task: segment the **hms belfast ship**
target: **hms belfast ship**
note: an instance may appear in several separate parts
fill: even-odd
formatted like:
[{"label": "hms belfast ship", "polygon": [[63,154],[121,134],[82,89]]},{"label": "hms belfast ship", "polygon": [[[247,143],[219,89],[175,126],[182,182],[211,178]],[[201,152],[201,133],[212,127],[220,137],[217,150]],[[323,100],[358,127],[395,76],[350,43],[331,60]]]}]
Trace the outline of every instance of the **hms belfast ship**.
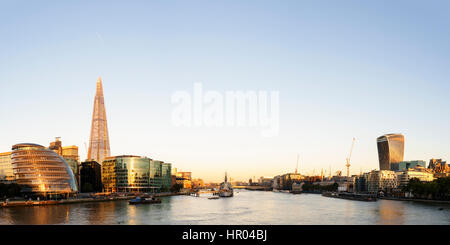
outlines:
[{"label": "hms belfast ship", "polygon": [[220,184],[219,195],[221,197],[233,197],[233,189],[231,183],[228,182],[227,177],[227,173],[225,173],[225,178],[224,182]]}]

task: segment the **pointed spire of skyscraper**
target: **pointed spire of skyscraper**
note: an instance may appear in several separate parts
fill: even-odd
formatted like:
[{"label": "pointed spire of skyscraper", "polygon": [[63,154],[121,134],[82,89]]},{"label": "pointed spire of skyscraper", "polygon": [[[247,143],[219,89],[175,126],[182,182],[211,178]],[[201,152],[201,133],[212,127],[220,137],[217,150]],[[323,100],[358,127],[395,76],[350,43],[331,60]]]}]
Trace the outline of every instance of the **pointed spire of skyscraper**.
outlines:
[{"label": "pointed spire of skyscraper", "polygon": [[102,79],[100,76],[97,81],[96,95],[95,96],[93,113],[91,131],[89,148],[88,153],[88,159],[97,161],[100,164],[102,164],[103,160],[110,155],[109,135],[108,133],[106,113],[104,102],[103,90],[102,83]]}]

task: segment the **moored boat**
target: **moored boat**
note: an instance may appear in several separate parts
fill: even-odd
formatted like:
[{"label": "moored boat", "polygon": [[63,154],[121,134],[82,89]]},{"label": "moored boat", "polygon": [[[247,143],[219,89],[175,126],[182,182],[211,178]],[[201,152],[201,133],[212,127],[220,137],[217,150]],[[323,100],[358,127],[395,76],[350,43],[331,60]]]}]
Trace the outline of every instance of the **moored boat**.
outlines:
[{"label": "moored boat", "polygon": [[225,178],[224,182],[220,184],[219,195],[221,197],[233,197],[234,194],[233,189],[231,185],[232,184],[227,181],[227,175],[225,172]]},{"label": "moored boat", "polygon": [[324,192],[323,191],[322,196],[336,198],[351,200],[362,201],[377,201],[377,199],[376,195],[366,194],[353,193],[341,192]]},{"label": "moored boat", "polygon": [[129,201],[129,204],[148,204],[161,203],[161,199],[155,198],[154,197],[146,198],[137,197]]}]

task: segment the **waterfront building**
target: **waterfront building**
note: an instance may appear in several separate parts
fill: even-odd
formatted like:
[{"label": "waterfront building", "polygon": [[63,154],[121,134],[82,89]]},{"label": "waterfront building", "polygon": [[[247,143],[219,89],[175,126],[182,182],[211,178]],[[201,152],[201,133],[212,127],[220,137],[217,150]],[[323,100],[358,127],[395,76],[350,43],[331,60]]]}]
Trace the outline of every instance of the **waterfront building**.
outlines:
[{"label": "waterfront building", "polygon": [[446,163],[448,162],[441,160],[443,159],[431,159],[428,168],[431,169],[433,171],[436,178],[447,177],[449,177],[450,175],[450,165]]},{"label": "waterfront building", "polygon": [[103,185],[104,191],[109,192],[155,192],[168,191],[170,188],[172,180],[170,175],[171,169],[171,164],[160,161],[153,160],[149,158],[129,155],[119,156],[107,157],[101,166],[102,170],[101,177]]},{"label": "waterfront building", "polygon": [[177,180],[176,175],[173,175],[172,173],[171,178],[171,189],[176,183],[177,185]]},{"label": "waterfront building", "polygon": [[171,171],[171,164],[169,163],[165,163],[161,161],[154,160],[150,160],[150,185],[156,189],[165,192],[169,191],[172,184]]},{"label": "waterfront building", "polygon": [[377,193],[381,191],[385,192],[386,193],[390,193],[394,188],[395,190],[398,186],[398,180],[396,172],[389,170],[373,170],[368,174],[367,187],[369,193]]},{"label": "waterfront building", "polygon": [[274,177],[273,180],[272,184],[272,188],[277,190],[280,189],[281,189],[281,177],[282,176],[278,175]]},{"label": "waterfront building", "polygon": [[395,163],[391,164],[391,170],[396,171],[404,171],[410,168],[415,168],[416,166],[420,166],[426,168],[426,162],[422,160],[415,160],[413,161],[404,161],[397,163]]},{"label": "waterfront building", "polygon": [[93,160],[97,162],[102,165],[104,159],[110,156],[110,151],[109,136],[108,132],[106,112],[105,108],[103,92],[102,81],[100,76],[97,81],[97,85],[92,119],[91,132],[88,153],[88,160]]},{"label": "waterfront building", "polygon": [[22,192],[42,196],[63,196],[67,197],[78,191],[74,174],[66,161],[54,151],[37,144],[17,144],[12,147],[12,164],[17,184],[22,186]]},{"label": "waterfront building", "polygon": [[171,186],[172,186],[172,179],[171,172],[172,164],[170,163],[166,163],[162,162],[161,165],[161,173],[162,171],[161,178],[161,190],[164,191],[169,191]]},{"label": "waterfront building", "polygon": [[368,192],[368,177],[369,173],[363,173],[363,174],[356,176],[355,175],[354,188],[354,192],[360,193],[364,193]]},{"label": "waterfront building", "polygon": [[407,169],[398,174],[398,178],[399,188],[406,186],[412,178],[416,178],[424,182],[432,182],[434,179],[433,171],[430,169],[425,168],[422,166],[415,166],[417,167]]},{"label": "waterfront building", "polygon": [[6,152],[4,153],[0,153],[0,183],[9,184],[13,183],[15,182],[15,178],[12,165],[12,161],[11,158],[12,152]]},{"label": "waterfront building", "polygon": [[262,176],[262,177],[259,178],[258,183],[260,186],[264,186],[271,187],[272,185],[273,178],[267,178]]},{"label": "waterfront building", "polygon": [[182,185],[183,187],[183,189],[191,189],[192,187],[192,172],[178,172],[176,168],[173,169],[175,170],[171,173],[174,174],[176,177],[176,184]]},{"label": "waterfront building", "polygon": [[191,189],[192,187],[192,183],[191,181],[181,177],[176,177],[176,184],[177,184],[181,185],[183,189]]},{"label": "waterfront building", "polygon": [[192,182],[192,188],[198,188],[200,189],[205,188],[205,185],[203,180],[198,178],[197,179],[193,179]]},{"label": "waterfront building", "polygon": [[101,168],[101,165],[95,161],[86,161],[82,163],[81,162],[80,175],[80,188],[81,192],[102,192]]},{"label": "waterfront building", "polygon": [[292,184],[295,183],[299,183],[303,181],[304,179],[304,178],[301,174],[295,173],[286,173],[288,174],[281,175],[280,178],[280,188],[284,190],[291,190],[292,188]]},{"label": "waterfront building", "polygon": [[177,176],[180,177],[181,177],[187,180],[192,180],[192,172],[177,172]]},{"label": "waterfront building", "polygon": [[53,151],[59,155],[63,157],[70,167],[75,177],[78,187],[79,190],[80,188],[79,181],[80,183],[79,175],[80,161],[79,163],[78,147],[76,146],[67,146],[63,147],[61,142],[60,137],[56,137],[55,141],[50,143],[49,149]]},{"label": "waterfront building", "polygon": [[377,142],[379,161],[380,170],[391,170],[391,165],[394,163],[399,163],[403,161],[404,153],[404,136],[400,134],[388,134],[377,138]]},{"label": "waterfront building", "polygon": [[150,159],[137,156],[125,155],[120,156],[106,157],[102,165],[102,172],[101,176],[104,190],[106,192],[152,192],[153,190],[150,184]]}]

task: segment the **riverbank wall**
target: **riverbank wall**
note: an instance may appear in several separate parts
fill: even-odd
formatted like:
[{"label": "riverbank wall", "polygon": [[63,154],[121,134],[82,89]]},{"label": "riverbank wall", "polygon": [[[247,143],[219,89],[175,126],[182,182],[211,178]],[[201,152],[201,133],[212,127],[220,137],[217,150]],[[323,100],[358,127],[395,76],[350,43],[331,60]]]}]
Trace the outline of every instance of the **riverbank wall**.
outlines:
[{"label": "riverbank wall", "polygon": [[406,201],[421,202],[428,203],[445,204],[450,205],[450,201],[440,200],[421,199],[409,198],[390,197],[379,197],[379,199],[389,200],[402,201]]},{"label": "riverbank wall", "polygon": [[[17,201],[1,202],[0,207],[6,208],[9,207],[33,206],[55,205],[72,204],[78,203],[99,202],[117,201],[126,200],[130,200],[136,197],[134,196],[121,196],[117,197],[94,198],[80,198],[72,199],[54,200],[50,200],[36,201],[32,200],[28,201]],[[163,197],[181,195],[186,195],[186,193],[156,193],[151,196],[158,197]]]}]

